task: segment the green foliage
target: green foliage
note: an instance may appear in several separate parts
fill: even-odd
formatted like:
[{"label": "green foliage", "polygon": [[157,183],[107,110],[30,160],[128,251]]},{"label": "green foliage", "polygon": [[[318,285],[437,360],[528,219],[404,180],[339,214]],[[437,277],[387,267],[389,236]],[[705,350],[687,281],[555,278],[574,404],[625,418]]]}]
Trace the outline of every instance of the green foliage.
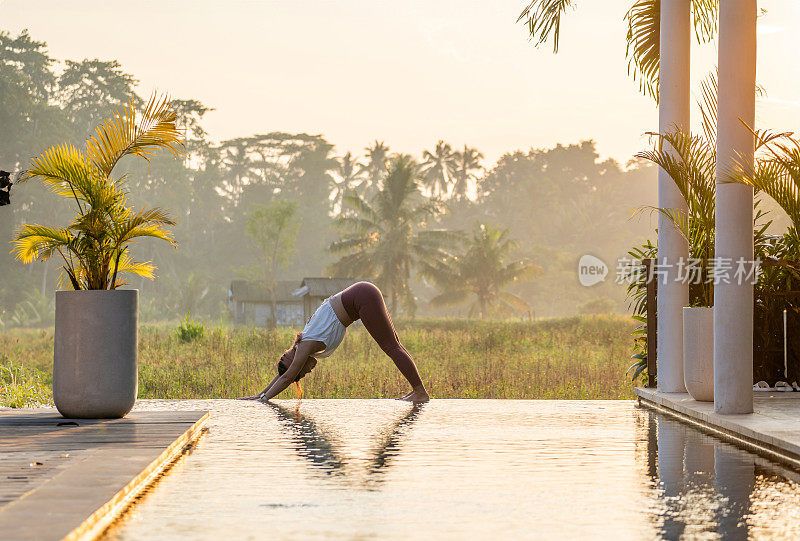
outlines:
[{"label": "green foliage", "polygon": [[[699,104],[703,123],[704,136],[694,136],[681,130],[656,135],[657,142],[653,150],[638,153],[637,157],[650,161],[662,168],[675,183],[687,205],[687,213],[669,208],[661,208],[656,210],[683,235],[689,246],[689,256],[700,261],[699,282],[690,284],[689,298],[690,306],[713,307],[713,277],[708,273],[715,254],[715,214],[717,169],[716,138],[717,78],[713,75],[703,83],[703,98]],[[756,255],[760,255],[760,249],[770,222],[763,223],[764,213],[759,210],[757,200],[754,204],[754,232]]]},{"label": "green foliage", "polygon": [[791,258],[800,259],[800,209],[800,140],[791,133],[775,133],[767,131],[754,132],[758,154],[754,168],[744,168],[733,180],[744,183],[766,194],[775,201],[788,216],[792,222],[786,235],[785,246],[790,252]]},{"label": "green foliage", "polygon": [[477,224],[461,254],[449,256],[442,260],[423,264],[423,274],[434,282],[441,292],[431,300],[431,304],[442,306],[465,303],[475,297],[469,309],[469,317],[477,316],[481,318],[526,312],[531,308],[527,303],[516,295],[504,290],[510,284],[531,278],[542,269],[523,259],[508,261],[513,252],[518,248],[517,242],[510,238],[507,230],[499,230],[485,224]]},{"label": "green foliage", "polygon": [[432,152],[427,150],[423,152],[422,159],[423,159],[421,172],[423,176],[426,186],[433,195],[440,197],[446,195],[453,181],[457,166],[458,153],[454,153],[451,146],[447,143],[440,140]]},{"label": "green foliage", "polygon": [[24,300],[16,304],[13,311],[8,318],[8,323],[13,326],[20,327],[39,327],[52,325],[54,320],[55,310],[54,303],[51,297],[45,296],[37,289],[33,289],[25,292]]},{"label": "green foliage", "polygon": [[22,366],[11,362],[6,355],[0,353],[0,407],[20,408],[45,406],[53,403],[50,388],[42,382],[43,374],[35,368]]},{"label": "green foliage", "polygon": [[[626,56],[628,60],[628,73],[639,82],[640,91],[658,100],[658,81],[660,58],[660,0],[636,0],[624,17],[628,26]],[[526,24],[536,46],[542,45],[552,38],[554,53],[558,53],[558,48],[561,26],[561,18],[567,10],[574,7],[577,2],[573,0],[532,0],[524,9],[518,19]],[[718,12],[718,0],[690,0],[695,34],[698,43],[705,43],[711,41],[717,32]]]},{"label": "green foliage", "polygon": [[524,9],[518,18],[517,22],[524,20],[530,34],[532,38],[536,40],[536,46],[544,44],[552,37],[553,41],[553,52],[557,54],[559,41],[561,24],[561,17],[566,10],[574,6],[575,0],[532,0]]},{"label": "green foliage", "polygon": [[[520,322],[456,319],[395,320],[398,335],[415,360],[430,392],[437,398],[465,398],[632,399],[632,385],[625,375],[627,340],[632,325],[625,317],[594,316]],[[243,327],[209,327],[203,340],[187,343],[175,339],[174,325],[142,325],[139,334],[139,398],[231,398],[254,394],[275,376],[275,362],[293,339],[297,329],[281,328],[272,330]],[[346,338],[330,362],[322,363],[303,381],[305,398],[393,398],[408,392],[407,383],[363,327],[350,328]],[[45,383],[52,368],[52,332],[15,329],[0,334],[0,351],[9,351],[16,364],[40,370]],[[281,398],[293,398],[293,391],[289,388]]]},{"label": "green foliage", "polygon": [[178,339],[183,342],[192,342],[202,338],[205,333],[205,327],[200,321],[190,321],[190,312],[187,312],[185,319],[178,327],[175,331],[175,334]]},{"label": "green foliage", "polygon": [[[783,309],[788,311],[793,325],[800,320],[800,307],[794,294],[800,281],[800,246],[797,233],[800,220],[800,142],[787,133],[754,132],[759,153],[754,166],[743,165],[728,173],[733,181],[744,183],[769,196],[786,212],[792,222],[785,234],[777,237],[766,235],[771,222],[764,219],[766,213],[759,208],[761,200],[755,199],[753,233],[755,259],[763,261],[762,274],[754,288],[754,366],[756,379],[775,380],[778,371],[776,353],[783,351]],[[669,174],[687,203],[687,214],[671,209],[657,209],[688,240],[690,256],[702,261],[700,283],[689,285],[689,306],[713,306],[713,287],[708,270],[714,255],[716,181],[717,177],[716,138],[717,82],[713,75],[703,86],[703,100],[701,108],[705,137],[694,136],[679,131],[660,135],[656,149],[637,155],[657,164]],[[634,377],[646,368],[646,319],[636,332],[640,335],[634,349]],[[646,313],[643,284],[636,283],[629,286],[629,293],[634,301],[634,317],[643,317]],[[653,247],[637,250],[640,256],[646,252],[654,256]]]},{"label": "green foliage", "polygon": [[387,169],[390,159],[390,148],[382,141],[375,140],[373,144],[365,148],[366,156],[366,164],[362,166],[362,172],[366,174],[368,181],[363,194],[367,197],[371,197],[380,188],[383,181],[387,174]]},{"label": "green foliage", "polygon": [[[754,288],[754,377],[772,382],[781,379],[795,380],[800,378],[800,361],[796,352],[800,350],[796,330],[800,324],[800,297],[796,293],[800,287],[800,183],[800,141],[790,133],[775,133],[762,131],[754,132],[758,152],[754,168],[742,168],[741,172],[734,176],[734,180],[749,185],[770,197],[788,216],[791,222],[783,235],[771,238],[762,235],[756,238],[756,253],[764,263],[762,274]],[[784,376],[784,338],[787,342],[789,373]],[[786,310],[788,333],[784,333],[784,310]]]},{"label": "green foliage", "polygon": [[[237,137],[217,144],[209,139],[203,125],[210,107],[189,97],[172,101],[170,109],[176,115],[175,126],[186,138],[182,160],[164,151],[148,160],[121,160],[114,169],[113,180],[124,181],[126,199],[137,209],[157,204],[179,220],[169,228],[182,249],[174,251],[169,243],[132,242],[126,254],[133,260],[159,262],[158,282],[128,274],[127,285],[139,289],[142,320],[181,319],[186,312],[213,319],[227,313],[226,293],[231,279],[246,269],[265,266],[261,252],[248,248],[247,220],[253,209],[276,200],[295,201],[300,224],[293,254],[279,277],[289,279],[324,275],[323,269],[340,258],[326,250],[339,237],[332,225],[338,216],[354,212],[343,200],[348,193],[356,192],[369,204],[385,184],[392,152],[379,138],[365,149],[334,158],[333,145],[320,135],[277,132]],[[600,161],[590,140],[579,144],[507,153],[495,166],[484,169],[477,149],[457,149],[445,141],[428,151],[442,159],[450,145],[452,158],[463,157],[448,176],[447,193],[428,184],[434,180],[423,171],[417,178],[426,188],[413,197],[414,206],[433,202],[441,210],[416,223],[414,234],[434,230],[469,230],[476,221],[492,223],[520,241],[519,255],[543,267],[539,279],[515,285],[512,291],[531,305],[533,315],[567,315],[598,293],[621,301],[621,292],[609,282],[586,291],[574,281],[574,257],[591,252],[609,261],[650,234],[645,226],[626,222],[631,207],[655,201],[653,170],[639,162],[625,169],[610,160]],[[26,34],[0,35],[0,169],[18,171],[25,168],[29,159],[55,145],[80,145],[93,127],[133,101],[139,111],[145,103],[135,93],[136,78],[114,61],[82,60],[70,63],[67,72],[49,56],[45,45]],[[70,224],[74,210],[39,181],[16,185],[13,204],[0,212],[0,239],[9,240],[20,223]],[[25,268],[5,250],[0,250],[0,300],[6,325],[15,306],[26,301],[24,293],[36,288],[51,298],[58,266],[35,262]],[[419,304],[428,313],[461,313],[461,308],[432,309],[427,302],[434,293],[412,263],[407,290],[398,296],[397,306]],[[440,191],[441,200],[429,201],[432,189]]]},{"label": "green foliage", "polygon": [[126,272],[152,278],[154,267],[149,263],[139,263],[130,258],[127,245],[141,237],[157,238],[175,244],[166,226],[175,225],[161,208],[150,208],[135,212],[127,205],[121,180],[112,180],[112,172],[119,161],[126,156],[134,156],[147,160],[159,150],[165,149],[177,156],[183,147],[175,124],[176,116],[169,108],[169,101],[153,95],[138,122],[133,102],[100,125],[86,143],[86,150],[82,151],[69,144],[54,146],[31,160],[25,178],[41,180],[60,196],[75,201],[76,213],[72,223],[66,228],[50,227],[37,224],[24,225],[15,236],[14,253],[23,264],[38,260],[46,261],[56,253],[64,260],[62,281],[75,289],[114,289],[125,283],[117,275]]},{"label": "green foliage", "polygon": [[660,141],[652,151],[640,152],[637,156],[657,164],[672,178],[687,204],[689,212],[685,213],[677,209],[663,208],[658,210],[668,223],[675,227],[689,243],[689,257],[700,260],[700,283],[696,289],[692,305],[705,306],[713,306],[713,284],[709,277],[709,265],[714,257],[715,227],[716,153],[714,143],[697,136],[692,136],[681,131],[657,135]]},{"label": "green foliage", "polygon": [[104,119],[114,116],[116,108],[121,108],[132,101],[137,107],[141,105],[141,101],[132,89],[139,82],[131,75],[123,71],[121,66],[117,60],[105,61],[97,59],[85,59],[80,61],[67,60],[58,81],[58,97],[67,112],[68,122],[75,124],[79,133],[89,133],[98,124],[102,123]]},{"label": "green foliage", "polygon": [[441,212],[441,205],[435,200],[423,201],[419,189],[419,176],[418,167],[409,156],[398,156],[391,161],[388,173],[380,190],[368,201],[361,195],[352,193],[344,198],[346,209],[335,223],[344,236],[329,246],[330,252],[344,255],[340,260],[330,266],[332,273],[338,276],[372,278],[389,298],[389,309],[395,315],[400,302],[408,315],[413,315],[417,305],[409,284],[413,268],[429,264],[447,255],[444,249],[459,236],[447,230],[426,229],[427,222]]},{"label": "green foliage", "polygon": [[340,212],[343,205],[343,199],[351,190],[356,191],[366,188],[367,180],[364,175],[364,166],[353,156],[351,152],[348,152],[338,160],[336,171],[338,179],[332,189],[331,200],[334,206],[334,212]]},{"label": "green foliage", "polygon": [[[629,269],[630,273],[627,294],[630,308],[632,312],[631,318],[637,323],[637,327],[630,333],[633,338],[633,351],[631,357],[634,361],[626,373],[632,373],[631,379],[635,382],[638,378],[642,377],[642,385],[648,385],[649,375],[647,371],[647,284],[649,277],[642,267],[633,267]],[[632,248],[627,255],[634,261],[640,261],[657,258],[657,248],[650,240],[640,246]]]},{"label": "green foliage", "polygon": [[458,151],[454,153],[454,161],[455,167],[453,175],[453,194],[457,200],[466,198],[468,188],[471,182],[477,180],[477,175],[484,170],[480,163],[483,158],[483,154],[474,149],[465,145],[463,151]]},{"label": "green foliage", "polygon": [[268,205],[256,205],[247,216],[247,233],[261,251],[264,258],[269,279],[274,279],[275,271],[288,263],[293,251],[299,227],[295,217],[299,206],[296,201],[275,200]]},{"label": "green foliage", "polygon": [[255,205],[247,217],[247,233],[259,248],[263,257],[265,282],[270,295],[272,310],[271,326],[278,324],[273,315],[277,313],[276,302],[276,284],[279,271],[289,263],[293,252],[300,224],[296,216],[298,205],[295,201],[290,201],[275,199],[268,206],[262,205]]}]

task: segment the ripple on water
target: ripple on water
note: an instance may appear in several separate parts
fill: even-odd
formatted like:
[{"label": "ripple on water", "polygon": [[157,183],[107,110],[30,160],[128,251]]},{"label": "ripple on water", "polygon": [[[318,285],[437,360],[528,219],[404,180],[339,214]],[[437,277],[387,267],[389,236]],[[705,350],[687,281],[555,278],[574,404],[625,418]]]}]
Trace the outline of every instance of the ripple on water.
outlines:
[{"label": "ripple on water", "polygon": [[685,535],[708,537],[780,537],[800,527],[800,474],[625,401],[436,400],[418,407],[391,400],[326,400],[278,401],[271,405],[239,401],[213,400],[205,401],[141,401],[139,409],[210,409],[209,430],[188,454],[106,534],[109,539],[172,539],[178,536],[202,539],[270,537],[311,539],[337,537],[393,539],[409,536],[434,538],[543,537],[676,538]]}]

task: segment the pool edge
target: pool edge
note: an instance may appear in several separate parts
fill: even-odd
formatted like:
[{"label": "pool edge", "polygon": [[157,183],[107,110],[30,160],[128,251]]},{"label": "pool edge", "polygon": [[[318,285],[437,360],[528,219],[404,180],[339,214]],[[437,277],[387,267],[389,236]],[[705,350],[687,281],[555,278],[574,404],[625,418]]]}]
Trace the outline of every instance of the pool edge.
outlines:
[{"label": "pool edge", "polygon": [[[759,414],[724,416],[703,411],[707,403],[699,403],[691,399],[688,394],[678,393],[661,393],[653,389],[635,388],[637,403],[641,406],[667,415],[755,453],[800,469],[800,454],[795,443],[737,422],[737,418],[754,416]],[[790,427],[800,434],[795,420],[795,427]],[[800,414],[800,401],[798,401],[798,414]]]},{"label": "pool edge", "polygon": [[64,537],[63,541],[87,541],[96,539],[105,533],[143,491],[155,483],[160,475],[167,471],[183,452],[203,434],[207,422],[210,417],[210,412],[206,412],[167,447],[163,452],[123,487],[107,502],[88,517],[83,522]]}]

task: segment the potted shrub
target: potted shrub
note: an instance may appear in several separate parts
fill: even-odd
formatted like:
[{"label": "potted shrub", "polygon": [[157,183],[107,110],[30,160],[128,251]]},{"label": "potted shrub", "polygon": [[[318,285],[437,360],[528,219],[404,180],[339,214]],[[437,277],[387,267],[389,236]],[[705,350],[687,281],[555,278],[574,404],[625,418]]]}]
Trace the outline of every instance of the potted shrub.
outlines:
[{"label": "potted shrub", "polygon": [[152,278],[155,267],[149,262],[135,262],[130,253],[130,244],[143,237],[153,237],[175,244],[168,227],[175,224],[161,208],[146,208],[137,212],[128,205],[123,179],[111,177],[122,157],[131,156],[147,160],[160,150],[167,150],[176,157],[183,152],[183,145],[169,99],[153,94],[139,119],[132,101],[98,126],[83,151],[68,143],[52,147],[31,160],[23,180],[39,179],[74,204],[75,217],[67,227],[53,227],[37,224],[23,225],[16,234],[13,253],[23,263],[59,256],[64,260],[59,286],[70,288],[56,293],[53,393],[55,404],[62,416],[76,418],[116,418],[125,416],[133,406],[137,395],[138,289],[123,289],[125,272]]},{"label": "potted shrub", "polygon": [[690,260],[683,263],[683,278],[689,282],[689,306],[683,307],[683,349],[684,383],[689,394],[697,401],[714,401],[713,281],[709,275],[709,262],[713,261],[714,255],[716,166],[715,117],[706,113],[715,110],[716,83],[713,79],[704,85],[705,103],[701,103],[705,137],[696,136],[680,131],[658,134],[658,144],[654,150],[642,153],[638,156],[656,163],[672,178],[687,204],[686,214],[673,209],[657,209],[662,216],[682,234],[688,243]]}]

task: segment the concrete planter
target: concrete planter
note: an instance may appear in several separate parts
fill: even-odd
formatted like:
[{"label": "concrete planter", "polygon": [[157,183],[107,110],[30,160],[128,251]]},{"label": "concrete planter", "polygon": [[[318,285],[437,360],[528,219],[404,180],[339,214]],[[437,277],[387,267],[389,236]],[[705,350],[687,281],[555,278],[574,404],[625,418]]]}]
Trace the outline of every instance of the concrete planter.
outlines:
[{"label": "concrete planter", "polygon": [[714,309],[710,307],[683,307],[684,353],[683,357],[684,365],[684,383],[689,394],[697,401],[714,401]]},{"label": "concrete planter", "polygon": [[57,291],[56,298],[53,390],[54,402],[59,412],[67,418],[123,418],[133,407],[137,394],[138,294],[138,290],[99,290],[95,291]]}]

